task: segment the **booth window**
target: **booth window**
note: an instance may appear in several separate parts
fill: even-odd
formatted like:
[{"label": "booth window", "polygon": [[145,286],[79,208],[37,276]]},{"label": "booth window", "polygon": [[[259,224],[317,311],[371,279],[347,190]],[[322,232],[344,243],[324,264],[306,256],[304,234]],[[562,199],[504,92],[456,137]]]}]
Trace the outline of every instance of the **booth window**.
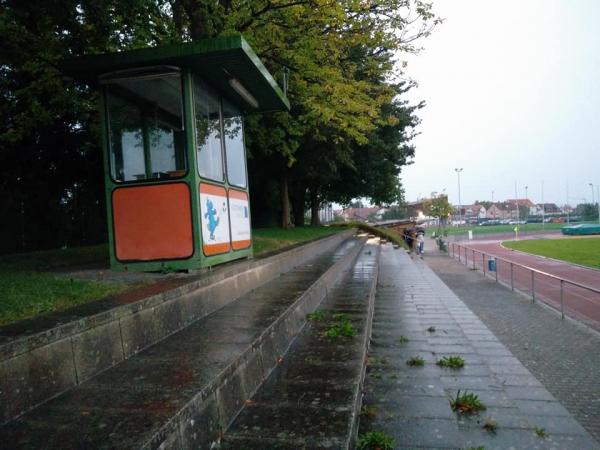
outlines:
[{"label": "booth window", "polygon": [[239,110],[225,100],[223,102],[223,121],[224,139],[226,158],[227,175],[229,184],[243,188],[247,186],[246,175],[246,160],[243,133],[243,123],[241,114]]},{"label": "booth window", "polygon": [[106,81],[106,97],[109,127],[111,175],[116,182],[179,178],[186,174],[185,142],[183,123],[181,78],[179,73],[154,73],[135,77],[111,79]]},{"label": "booth window", "polygon": [[194,94],[196,137],[198,168],[200,176],[213,180],[222,182],[224,178],[223,169],[221,140],[220,117],[220,107],[218,97],[209,87],[196,77],[194,79]]}]

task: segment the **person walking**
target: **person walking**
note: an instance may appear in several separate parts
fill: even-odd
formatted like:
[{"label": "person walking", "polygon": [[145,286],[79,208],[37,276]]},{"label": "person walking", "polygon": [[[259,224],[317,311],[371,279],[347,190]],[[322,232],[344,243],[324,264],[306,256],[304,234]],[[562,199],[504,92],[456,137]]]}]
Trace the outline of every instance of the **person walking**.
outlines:
[{"label": "person walking", "polygon": [[425,240],[424,235],[424,233],[420,232],[417,234],[416,241],[416,245],[417,253],[421,258],[423,257]]}]

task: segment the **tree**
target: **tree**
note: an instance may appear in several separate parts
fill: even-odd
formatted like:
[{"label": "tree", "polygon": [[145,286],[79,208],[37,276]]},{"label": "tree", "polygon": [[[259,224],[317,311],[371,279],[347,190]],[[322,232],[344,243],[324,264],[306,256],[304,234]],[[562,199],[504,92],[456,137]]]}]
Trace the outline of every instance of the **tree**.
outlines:
[{"label": "tree", "polygon": [[[366,187],[375,170],[363,168],[365,161],[383,163],[384,157],[375,152],[376,137],[387,126],[385,109],[399,92],[387,81],[398,75],[393,58],[400,52],[414,52],[417,39],[428,35],[438,21],[429,4],[416,0],[384,0],[374,3],[345,0],[101,0],[95,1],[53,0],[34,2],[5,0],[0,18],[0,60],[0,161],[2,202],[0,210],[7,228],[0,243],[1,252],[104,241],[107,236],[96,94],[86,85],[65,81],[59,67],[61,60],[70,56],[114,51],[242,33],[278,80],[286,70],[290,73],[291,112],[249,116],[246,121],[253,220],[260,219],[255,209],[263,203],[268,217],[279,212],[281,225],[289,225],[291,199],[297,223],[311,195],[318,202],[341,194],[358,179]],[[394,198],[388,191],[394,178],[383,164],[381,183],[375,181],[370,196]],[[325,165],[299,166],[300,160],[322,154]],[[395,167],[401,166],[401,159],[396,158]]]},{"label": "tree", "polygon": [[424,209],[424,213],[429,216],[434,217],[438,219],[438,229],[441,227],[445,227],[447,219],[454,209],[452,205],[448,201],[448,196],[444,194],[435,195],[434,193],[431,198],[424,201],[423,205]]}]

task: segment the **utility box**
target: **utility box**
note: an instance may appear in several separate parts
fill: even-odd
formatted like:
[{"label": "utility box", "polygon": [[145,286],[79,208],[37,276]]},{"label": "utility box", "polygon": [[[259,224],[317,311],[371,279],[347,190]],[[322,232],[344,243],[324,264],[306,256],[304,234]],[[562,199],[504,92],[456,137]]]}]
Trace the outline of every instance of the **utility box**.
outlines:
[{"label": "utility box", "polygon": [[252,255],[252,244],[248,180],[247,176],[243,116],[247,112],[289,110],[289,102],[261,61],[241,35],[182,44],[76,58],[64,64],[65,73],[99,88],[111,267],[118,270],[146,271],[194,269],[209,266]]},{"label": "utility box", "polygon": [[489,259],[488,262],[488,271],[493,272],[497,271],[496,270],[496,260],[494,259]]}]

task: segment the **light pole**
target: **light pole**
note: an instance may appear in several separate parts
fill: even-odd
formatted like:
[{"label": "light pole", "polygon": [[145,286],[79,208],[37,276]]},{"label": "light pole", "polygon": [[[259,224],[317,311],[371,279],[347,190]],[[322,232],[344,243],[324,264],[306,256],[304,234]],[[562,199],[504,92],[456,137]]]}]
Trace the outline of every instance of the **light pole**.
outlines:
[{"label": "light pole", "polygon": [[[525,205],[528,209],[529,208],[528,203],[528,186],[525,186]],[[528,217],[529,213],[527,213],[524,219],[526,220]]]},{"label": "light pole", "polygon": [[598,209],[598,222],[600,225],[600,189],[599,187],[598,197],[597,195],[598,205],[595,200],[594,187],[593,183],[588,183],[591,188],[592,192],[592,206],[597,205]]},{"label": "light pole", "polygon": [[462,221],[461,199],[460,186],[460,174],[463,170],[463,168],[456,168],[454,169],[457,174],[458,180],[458,197],[459,203],[458,208],[459,206],[459,226]]}]

